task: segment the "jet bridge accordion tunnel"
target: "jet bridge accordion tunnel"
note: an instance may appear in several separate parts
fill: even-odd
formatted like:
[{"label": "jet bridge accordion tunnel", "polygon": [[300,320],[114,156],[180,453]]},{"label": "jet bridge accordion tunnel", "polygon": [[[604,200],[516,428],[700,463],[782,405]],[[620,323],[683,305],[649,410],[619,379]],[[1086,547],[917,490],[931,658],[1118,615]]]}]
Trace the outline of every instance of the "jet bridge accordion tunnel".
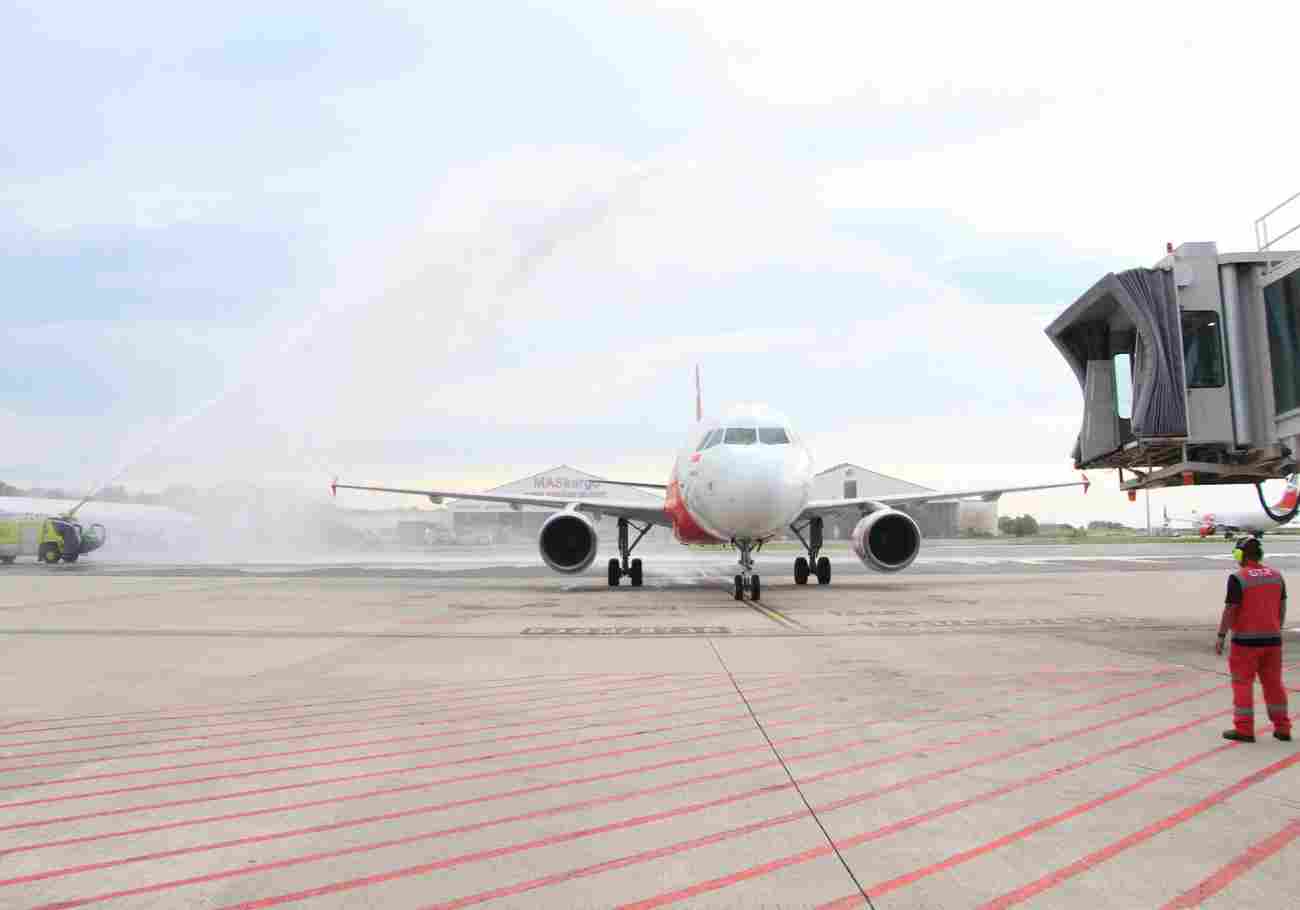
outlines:
[{"label": "jet bridge accordion tunnel", "polygon": [[1072,458],[1079,469],[1117,468],[1121,486],[1132,498],[1138,489],[1189,484],[1253,484],[1262,496],[1262,482],[1294,473],[1300,444],[1300,254],[1269,252],[1219,254],[1215,243],[1184,243],[1153,267],[1106,274],[1047,327],[1046,333],[1070,365],[1083,391],[1084,412]]}]

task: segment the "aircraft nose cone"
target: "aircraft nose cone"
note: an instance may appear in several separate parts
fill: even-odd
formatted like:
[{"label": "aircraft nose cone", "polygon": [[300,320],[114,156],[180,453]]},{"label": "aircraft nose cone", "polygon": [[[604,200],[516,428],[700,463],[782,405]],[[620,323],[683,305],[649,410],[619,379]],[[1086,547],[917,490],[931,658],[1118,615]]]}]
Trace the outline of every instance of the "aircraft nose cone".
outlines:
[{"label": "aircraft nose cone", "polygon": [[763,536],[778,530],[789,517],[785,513],[791,510],[788,471],[783,461],[775,458],[752,458],[730,464],[727,471],[710,479],[699,504],[702,518],[716,531],[726,536],[742,538]]}]

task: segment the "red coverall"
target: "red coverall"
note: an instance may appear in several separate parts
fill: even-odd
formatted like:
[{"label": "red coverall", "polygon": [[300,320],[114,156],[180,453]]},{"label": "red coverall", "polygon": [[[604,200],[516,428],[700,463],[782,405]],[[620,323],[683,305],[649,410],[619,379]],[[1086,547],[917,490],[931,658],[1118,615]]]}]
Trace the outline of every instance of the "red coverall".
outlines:
[{"label": "red coverall", "polygon": [[1233,690],[1234,726],[1238,733],[1254,736],[1253,686],[1255,678],[1259,677],[1263,689],[1267,713],[1277,732],[1287,734],[1291,730],[1286,693],[1282,678],[1281,620],[1286,591],[1282,574],[1260,563],[1248,562],[1229,579],[1227,605],[1234,608],[1231,622],[1232,640],[1229,662]]}]

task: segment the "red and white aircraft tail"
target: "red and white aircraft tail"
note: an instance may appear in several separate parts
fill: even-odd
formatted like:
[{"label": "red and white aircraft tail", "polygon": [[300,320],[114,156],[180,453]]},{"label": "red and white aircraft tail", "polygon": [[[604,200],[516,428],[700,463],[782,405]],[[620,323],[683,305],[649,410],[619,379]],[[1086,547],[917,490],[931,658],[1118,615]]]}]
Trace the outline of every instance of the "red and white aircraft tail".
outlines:
[{"label": "red and white aircraft tail", "polygon": [[1286,521],[1276,521],[1257,505],[1248,511],[1193,513],[1189,516],[1170,516],[1166,508],[1165,513],[1166,525],[1175,521],[1187,522],[1195,525],[1201,538],[1221,533],[1227,538],[1237,533],[1253,533],[1260,534],[1286,526],[1292,519],[1300,498],[1300,475],[1293,474],[1289,477],[1283,495],[1270,509],[1273,514],[1287,516]]}]

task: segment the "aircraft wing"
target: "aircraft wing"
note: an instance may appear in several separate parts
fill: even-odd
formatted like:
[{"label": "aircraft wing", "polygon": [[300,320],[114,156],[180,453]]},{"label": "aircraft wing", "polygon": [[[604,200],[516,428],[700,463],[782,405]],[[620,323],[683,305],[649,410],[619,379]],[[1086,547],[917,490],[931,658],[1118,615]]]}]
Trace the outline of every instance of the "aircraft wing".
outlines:
[{"label": "aircraft wing", "polygon": [[663,507],[625,501],[570,499],[548,496],[529,496],[483,493],[469,493],[441,490],[422,490],[339,483],[337,480],[331,483],[332,495],[339,489],[347,489],[423,496],[438,504],[451,499],[500,503],[517,507],[532,506],[558,510],[573,509],[596,517],[609,516],[670,527],[673,522]]},{"label": "aircraft wing", "polygon": [[857,513],[865,515],[889,507],[926,504],[940,502],[952,502],[964,499],[980,499],[992,502],[1004,494],[1083,486],[1085,494],[1091,485],[1085,475],[1083,480],[1075,482],[998,488],[964,491],[929,491],[918,493],[895,494],[866,498],[810,501],[795,521],[803,521],[816,516],[839,513]]}]

